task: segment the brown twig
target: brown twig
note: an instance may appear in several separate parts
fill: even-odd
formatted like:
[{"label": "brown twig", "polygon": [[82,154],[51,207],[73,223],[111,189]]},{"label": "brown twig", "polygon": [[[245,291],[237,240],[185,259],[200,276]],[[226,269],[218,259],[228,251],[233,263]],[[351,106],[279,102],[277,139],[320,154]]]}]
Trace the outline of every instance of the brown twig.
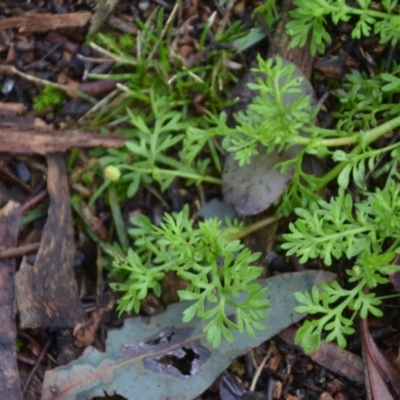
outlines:
[{"label": "brown twig", "polygon": [[31,370],[24,384],[22,391],[22,395],[24,395],[29,386],[32,379],[35,373],[46,353],[51,343],[51,338],[49,338],[43,348],[38,358],[37,359],[35,364]]},{"label": "brown twig", "polygon": [[1,252],[0,253],[0,259],[3,259],[15,257],[21,257],[27,254],[28,254],[32,253],[38,250],[40,246],[40,242],[35,242],[37,243],[33,243],[22,246],[9,248]]},{"label": "brown twig", "polygon": [[41,201],[47,196],[47,190],[43,190],[31,197],[21,206],[21,210],[22,214],[29,210],[31,208],[38,204]]}]

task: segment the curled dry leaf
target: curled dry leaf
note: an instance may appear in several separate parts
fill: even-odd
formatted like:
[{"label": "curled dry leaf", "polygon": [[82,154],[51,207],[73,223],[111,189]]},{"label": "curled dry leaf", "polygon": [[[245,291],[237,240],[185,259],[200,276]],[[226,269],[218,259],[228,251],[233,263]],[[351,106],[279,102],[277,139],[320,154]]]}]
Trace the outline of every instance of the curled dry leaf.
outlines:
[{"label": "curled dry leaf", "polygon": [[[364,374],[365,366],[362,358],[350,352],[340,348],[333,343],[328,343],[322,339],[321,344],[319,349],[310,353],[309,356],[314,362],[338,375],[359,383],[364,383]],[[287,343],[291,345],[295,344],[294,340],[297,331],[293,328],[288,328],[279,334],[279,337]]]},{"label": "curled dry leaf", "polygon": [[104,296],[103,304],[96,308],[92,313],[89,319],[83,322],[79,322],[75,325],[74,329],[73,334],[76,339],[74,343],[76,347],[86,347],[90,345],[94,342],[96,333],[100,325],[103,315],[112,310],[115,304],[115,300],[113,296],[109,293]]},{"label": "curled dry leaf", "polygon": [[363,319],[361,325],[363,350],[366,367],[366,372],[368,379],[366,379],[366,383],[369,388],[373,400],[394,400],[400,398],[400,371],[393,366],[380,351],[370,334],[367,321],[366,319]]}]

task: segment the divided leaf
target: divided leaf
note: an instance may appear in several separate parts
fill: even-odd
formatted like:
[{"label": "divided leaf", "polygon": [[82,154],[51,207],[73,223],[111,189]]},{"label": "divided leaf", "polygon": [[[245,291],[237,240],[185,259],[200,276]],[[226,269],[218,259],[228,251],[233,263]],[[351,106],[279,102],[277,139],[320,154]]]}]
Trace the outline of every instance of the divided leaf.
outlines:
[{"label": "divided leaf", "polygon": [[224,146],[233,153],[229,153],[225,161],[222,186],[225,202],[233,204],[237,212],[243,216],[257,214],[263,211],[279,199],[292,179],[295,165],[290,166],[283,171],[277,168],[278,164],[283,163],[296,158],[302,147],[287,143],[289,137],[302,135],[302,128],[306,127],[310,121],[310,114],[305,111],[311,111],[311,105],[313,97],[313,89],[310,83],[300,70],[293,64],[277,56],[275,66],[272,59],[266,62],[259,58],[259,69],[255,72],[264,74],[254,83],[248,84],[251,88],[259,91],[250,104],[245,113],[238,113],[236,117],[237,127],[229,132],[224,140]]}]

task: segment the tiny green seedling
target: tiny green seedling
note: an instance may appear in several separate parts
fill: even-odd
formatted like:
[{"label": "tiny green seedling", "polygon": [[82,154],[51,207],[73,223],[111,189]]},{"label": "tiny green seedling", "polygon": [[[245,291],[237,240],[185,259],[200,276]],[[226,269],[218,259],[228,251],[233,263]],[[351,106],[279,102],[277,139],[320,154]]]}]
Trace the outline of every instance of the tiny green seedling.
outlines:
[{"label": "tiny green seedling", "polygon": [[50,86],[45,86],[39,94],[33,98],[33,106],[36,111],[41,111],[51,107],[58,107],[65,98],[66,98],[64,94],[61,90],[54,88]]}]

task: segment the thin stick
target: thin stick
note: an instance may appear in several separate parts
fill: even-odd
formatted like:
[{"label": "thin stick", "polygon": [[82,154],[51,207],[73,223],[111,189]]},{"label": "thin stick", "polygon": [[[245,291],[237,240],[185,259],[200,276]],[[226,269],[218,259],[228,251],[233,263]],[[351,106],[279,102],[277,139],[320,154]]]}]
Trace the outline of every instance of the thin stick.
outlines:
[{"label": "thin stick", "polygon": [[21,212],[24,213],[37,204],[47,196],[47,191],[46,189],[41,191],[32,197],[27,200],[21,207]]},{"label": "thin stick", "polygon": [[36,77],[37,76],[27,74],[10,65],[0,65],[0,72],[16,75],[28,81],[36,83],[40,85],[49,86],[62,91],[68,95],[72,94],[82,98],[92,104],[96,104],[97,100],[87,95],[83,92],[78,89],[46,80]]},{"label": "thin stick", "polygon": [[269,349],[266,356],[265,356],[260,364],[257,368],[254,376],[249,390],[252,391],[254,391],[259,377],[264,366],[271,354],[271,348],[269,348]]},{"label": "thin stick", "polygon": [[1,252],[0,253],[0,259],[10,258],[15,257],[20,257],[34,252],[38,250],[40,246],[40,242],[35,242],[37,243],[32,243],[27,245],[16,247],[9,248]]},{"label": "thin stick", "polygon": [[24,384],[24,386],[22,390],[22,395],[24,395],[30,384],[34,374],[39,366],[47,351],[51,343],[51,338],[49,338],[46,343],[41,352],[35,364],[31,370]]}]

